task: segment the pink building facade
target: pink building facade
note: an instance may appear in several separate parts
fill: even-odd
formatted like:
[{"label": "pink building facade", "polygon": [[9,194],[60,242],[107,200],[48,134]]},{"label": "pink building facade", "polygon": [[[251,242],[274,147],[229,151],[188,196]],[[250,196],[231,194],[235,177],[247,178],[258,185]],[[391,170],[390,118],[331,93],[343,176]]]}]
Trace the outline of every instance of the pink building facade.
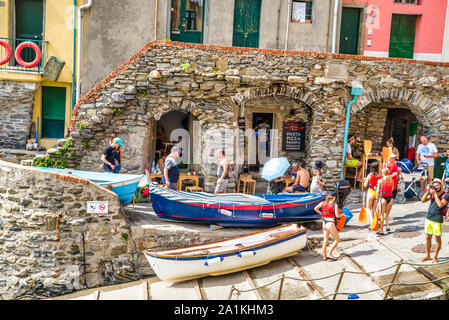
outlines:
[{"label": "pink building facade", "polygon": [[[360,18],[358,40],[358,54],[381,57],[394,57],[411,58],[419,60],[446,61],[447,57],[445,38],[447,38],[447,22],[448,0],[343,0],[341,20],[343,33],[343,24],[347,19],[349,8],[360,8]],[[340,52],[344,49],[344,40],[348,38],[345,34],[340,33]]]}]

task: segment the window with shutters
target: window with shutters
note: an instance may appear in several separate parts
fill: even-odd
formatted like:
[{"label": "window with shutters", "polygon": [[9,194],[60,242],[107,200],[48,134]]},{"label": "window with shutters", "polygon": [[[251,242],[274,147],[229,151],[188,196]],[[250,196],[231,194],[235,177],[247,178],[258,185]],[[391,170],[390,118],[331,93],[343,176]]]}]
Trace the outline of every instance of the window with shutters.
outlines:
[{"label": "window with shutters", "polygon": [[291,22],[302,23],[312,23],[312,10],[313,0],[293,0],[292,5],[291,18]]}]

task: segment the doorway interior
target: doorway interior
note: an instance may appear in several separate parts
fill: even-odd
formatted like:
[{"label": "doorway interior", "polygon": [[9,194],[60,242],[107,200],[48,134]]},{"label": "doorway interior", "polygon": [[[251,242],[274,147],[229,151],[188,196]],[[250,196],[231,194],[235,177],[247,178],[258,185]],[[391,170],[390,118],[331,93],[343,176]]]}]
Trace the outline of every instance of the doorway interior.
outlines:
[{"label": "doorway interior", "polygon": [[417,118],[409,109],[401,108],[390,108],[388,112],[383,135],[383,146],[389,138],[393,137],[395,146],[399,149],[400,160],[401,159],[407,158],[408,154],[409,135],[409,131],[410,123],[417,122]]},{"label": "doorway interior", "polygon": [[[269,159],[271,155],[271,144],[272,142],[271,131],[274,127],[274,113],[253,113],[252,118],[252,128],[255,132],[256,152],[255,159],[255,163],[250,163],[249,167],[250,171],[260,171],[260,168],[264,165],[265,161]],[[263,159],[260,159],[259,154],[264,154]]]},{"label": "doorway interior", "polygon": [[154,159],[156,164],[163,152],[169,154],[173,146],[177,145],[182,151],[182,155],[179,160],[178,165],[179,169],[187,169],[192,162],[192,149],[191,151],[192,132],[194,116],[190,113],[179,111],[178,110],[169,112],[161,117],[156,123],[155,130],[155,155]]}]

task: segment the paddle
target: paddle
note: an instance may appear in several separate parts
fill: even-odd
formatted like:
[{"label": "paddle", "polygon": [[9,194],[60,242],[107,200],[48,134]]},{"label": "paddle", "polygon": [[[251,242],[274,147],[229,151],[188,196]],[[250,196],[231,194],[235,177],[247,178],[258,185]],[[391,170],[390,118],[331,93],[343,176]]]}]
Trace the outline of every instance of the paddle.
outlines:
[{"label": "paddle", "polygon": [[[366,158],[366,162],[364,176],[364,180],[366,176],[366,174],[368,161],[368,157],[371,152],[372,146],[372,141],[370,140],[365,140],[364,143],[364,151]],[[361,223],[365,223],[366,221],[366,210],[364,206],[366,199],[366,193],[364,193],[363,198],[362,206],[361,210],[359,214],[359,222]]]}]

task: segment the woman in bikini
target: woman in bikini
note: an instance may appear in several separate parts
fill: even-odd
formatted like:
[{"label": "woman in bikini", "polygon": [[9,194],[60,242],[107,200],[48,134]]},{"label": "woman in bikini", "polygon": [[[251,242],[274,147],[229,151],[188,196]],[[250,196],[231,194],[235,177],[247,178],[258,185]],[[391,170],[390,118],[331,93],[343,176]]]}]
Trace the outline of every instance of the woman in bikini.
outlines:
[{"label": "woman in bikini", "polygon": [[390,171],[386,168],[382,170],[382,179],[379,180],[377,186],[377,198],[381,197],[381,206],[380,225],[377,234],[382,235],[386,234],[383,231],[384,221],[386,224],[386,231],[388,232],[390,231],[389,220],[389,213],[393,204],[393,198],[394,182],[390,175],[389,176]]},{"label": "woman in bikini", "polygon": [[373,220],[377,202],[376,201],[376,190],[379,179],[382,177],[379,173],[379,165],[377,161],[375,161],[370,164],[370,172],[365,179],[364,183],[364,187],[367,188],[366,201],[366,208],[371,219],[371,221]]},{"label": "woman in bikini", "polygon": [[[340,218],[340,215],[337,209],[335,202],[336,195],[334,191],[326,196],[325,200],[323,201],[314,208],[315,211],[322,216],[323,220],[323,243],[322,247],[323,259],[325,262],[328,258],[333,261],[338,260],[332,254],[336,248],[340,240],[336,227],[335,222],[335,217]],[[327,254],[327,246],[330,235],[334,240],[334,241],[330,249],[329,254]]]}]

